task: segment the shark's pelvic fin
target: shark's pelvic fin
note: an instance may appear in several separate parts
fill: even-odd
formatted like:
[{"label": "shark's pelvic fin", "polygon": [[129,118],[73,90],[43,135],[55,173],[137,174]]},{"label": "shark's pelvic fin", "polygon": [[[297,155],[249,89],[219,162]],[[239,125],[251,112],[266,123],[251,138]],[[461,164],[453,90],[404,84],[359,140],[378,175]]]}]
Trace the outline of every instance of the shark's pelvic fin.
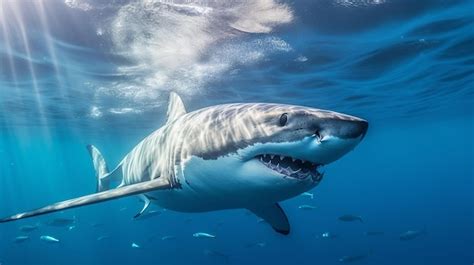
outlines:
[{"label": "shark's pelvic fin", "polygon": [[287,217],[284,211],[278,203],[274,203],[276,204],[252,208],[248,210],[252,211],[256,215],[263,219],[272,226],[275,231],[282,234],[287,235],[290,233],[290,225]]},{"label": "shark's pelvic fin", "polygon": [[185,114],[186,114],[186,110],[182,100],[176,93],[172,92],[171,91],[169,99],[169,103],[167,113],[167,123],[169,123],[175,120],[179,117]]},{"label": "shark's pelvic fin", "polygon": [[150,205],[151,201],[148,197],[142,194],[141,193],[140,198],[144,203],[144,205],[141,211],[134,216],[134,220],[135,219],[139,217],[144,213],[145,213]]},{"label": "shark's pelvic fin", "polygon": [[0,219],[0,223],[2,223],[35,216],[54,212],[77,207],[106,201],[128,196],[135,195],[152,191],[157,190],[170,189],[171,187],[167,179],[163,178],[158,178],[149,181],[136,184],[129,185],[114,189],[102,192],[60,202],[35,210],[28,212],[17,214],[6,218]]}]

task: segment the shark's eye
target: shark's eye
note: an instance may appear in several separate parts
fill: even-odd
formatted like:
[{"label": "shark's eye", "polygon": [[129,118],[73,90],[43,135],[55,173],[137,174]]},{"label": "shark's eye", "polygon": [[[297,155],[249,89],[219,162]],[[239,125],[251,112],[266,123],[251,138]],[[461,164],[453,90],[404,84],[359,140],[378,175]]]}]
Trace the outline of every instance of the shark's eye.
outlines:
[{"label": "shark's eye", "polygon": [[285,126],[286,125],[288,120],[288,116],[287,113],[283,113],[280,117],[279,121],[279,125],[281,126]]}]

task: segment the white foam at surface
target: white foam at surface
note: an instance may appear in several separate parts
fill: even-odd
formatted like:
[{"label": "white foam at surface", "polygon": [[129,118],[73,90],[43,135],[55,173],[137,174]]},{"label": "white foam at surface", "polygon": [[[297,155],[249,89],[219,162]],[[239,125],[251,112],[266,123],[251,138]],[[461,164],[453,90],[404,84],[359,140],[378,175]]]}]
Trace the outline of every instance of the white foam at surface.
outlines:
[{"label": "white foam at surface", "polygon": [[295,60],[295,61],[300,62],[304,62],[308,61],[308,58],[302,55],[298,56]]},{"label": "white foam at surface", "polygon": [[294,14],[287,5],[270,0],[250,1],[210,2],[170,1],[142,0],[130,3],[120,8],[116,16],[110,21],[110,37],[113,42],[115,51],[129,60],[132,64],[118,67],[118,71],[133,81],[122,83],[118,83],[105,89],[100,89],[99,93],[118,96],[142,103],[160,102],[171,89],[183,95],[193,95],[203,90],[208,82],[221,78],[225,73],[262,60],[271,53],[292,51],[291,46],[282,39],[268,34],[277,26],[291,22]]},{"label": "white foam at surface", "polygon": [[336,0],[335,3],[342,6],[349,7],[370,6],[373,5],[385,4],[386,0]]},{"label": "white foam at surface", "polygon": [[123,108],[113,108],[109,109],[109,112],[113,114],[137,114],[142,112],[141,110],[133,108],[127,107]]},{"label": "white foam at surface", "polygon": [[89,116],[93,117],[91,118],[97,118],[95,119],[102,117],[102,113],[98,107],[96,106],[92,106],[90,111]]},{"label": "white foam at surface", "polygon": [[79,9],[84,11],[88,11],[93,9],[92,5],[86,2],[78,0],[65,0],[64,3],[71,8]]}]

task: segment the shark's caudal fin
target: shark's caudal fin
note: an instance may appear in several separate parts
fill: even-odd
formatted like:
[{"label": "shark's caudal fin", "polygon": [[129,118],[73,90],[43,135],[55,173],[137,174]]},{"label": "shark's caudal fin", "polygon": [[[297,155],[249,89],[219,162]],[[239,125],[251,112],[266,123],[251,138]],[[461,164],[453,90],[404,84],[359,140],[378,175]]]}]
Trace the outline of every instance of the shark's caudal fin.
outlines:
[{"label": "shark's caudal fin", "polygon": [[97,183],[97,192],[101,192],[113,188],[112,185],[118,186],[117,182],[118,183],[122,182],[122,172],[121,168],[122,164],[121,162],[116,168],[109,172],[107,164],[105,160],[99,150],[95,146],[91,145],[87,145],[87,148],[91,156],[96,173]]},{"label": "shark's caudal fin", "polygon": [[102,191],[107,190],[110,188],[109,177],[108,179],[109,172],[108,167],[105,161],[105,160],[100,152],[95,146],[91,145],[87,145],[87,148],[92,159],[93,164],[96,172],[97,184],[97,192],[101,192]]},{"label": "shark's caudal fin", "polygon": [[135,195],[156,190],[168,189],[171,187],[167,179],[163,178],[160,178],[149,181],[130,185],[102,192],[60,202],[35,210],[28,212],[17,214],[6,218],[0,219],[0,223],[8,222],[35,216],[54,212],[77,207],[106,201],[128,196]]}]

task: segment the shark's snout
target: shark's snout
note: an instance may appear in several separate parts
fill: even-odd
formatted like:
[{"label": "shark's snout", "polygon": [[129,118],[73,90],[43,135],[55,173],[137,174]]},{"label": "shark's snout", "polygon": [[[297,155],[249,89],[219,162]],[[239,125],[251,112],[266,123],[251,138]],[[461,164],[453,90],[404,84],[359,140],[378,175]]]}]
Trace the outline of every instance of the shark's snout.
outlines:
[{"label": "shark's snout", "polygon": [[317,134],[319,134],[323,137],[335,137],[341,139],[357,139],[362,140],[366,133],[368,128],[368,122],[362,119],[357,118],[350,116],[350,119],[332,118],[320,123],[317,130]]},{"label": "shark's snout", "polygon": [[361,141],[363,137],[364,137],[367,131],[368,127],[368,122],[364,120],[360,119],[357,120],[347,121],[345,125],[343,126],[346,126],[346,131],[347,131],[345,136],[347,136],[350,138],[360,138]]},{"label": "shark's snout", "polygon": [[[358,145],[364,137],[368,129],[368,123],[366,120],[356,117],[335,112],[320,110],[318,110],[310,113],[313,115],[306,116],[306,124],[309,125],[309,129],[314,133],[310,139],[312,139],[309,144],[303,147],[299,146],[300,152],[305,154],[304,158],[317,163],[318,164],[328,164],[339,159]],[[294,130],[298,130],[297,126]]]}]

